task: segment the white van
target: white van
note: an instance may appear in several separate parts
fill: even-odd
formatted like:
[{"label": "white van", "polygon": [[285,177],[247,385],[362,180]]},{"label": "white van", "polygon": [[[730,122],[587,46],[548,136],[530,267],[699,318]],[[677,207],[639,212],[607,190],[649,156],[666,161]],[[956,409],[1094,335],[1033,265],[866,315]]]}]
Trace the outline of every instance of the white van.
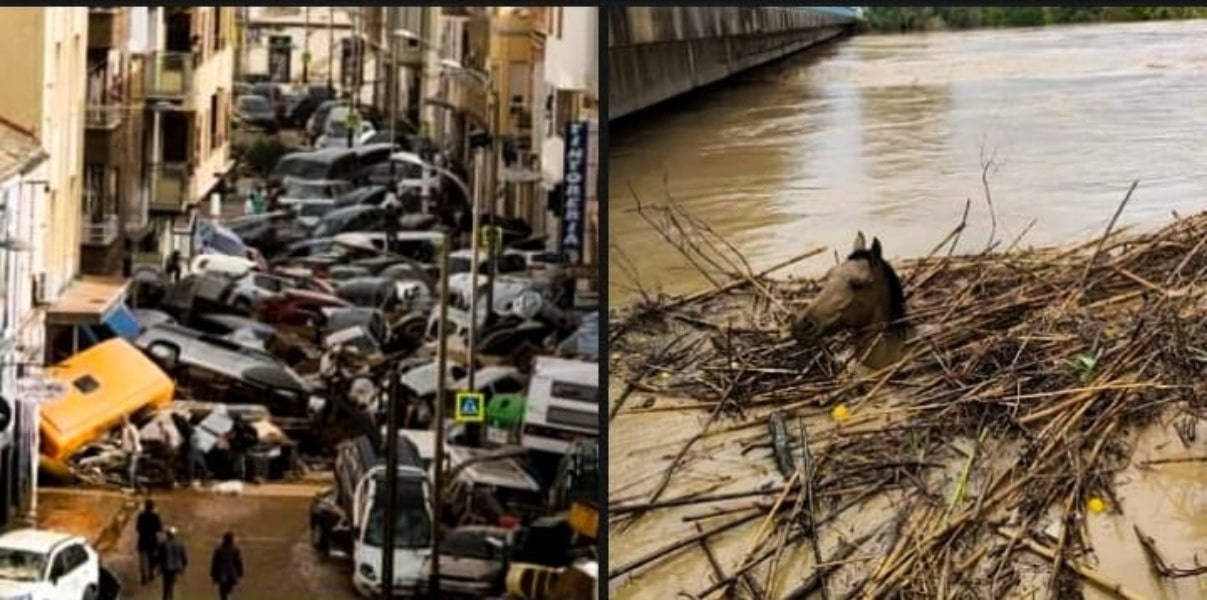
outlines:
[{"label": "white van", "polygon": [[532,450],[564,454],[576,439],[599,436],[599,409],[601,402],[599,390],[599,363],[543,356],[537,356],[534,361],[533,370],[527,393],[525,419],[521,437],[522,445]]}]

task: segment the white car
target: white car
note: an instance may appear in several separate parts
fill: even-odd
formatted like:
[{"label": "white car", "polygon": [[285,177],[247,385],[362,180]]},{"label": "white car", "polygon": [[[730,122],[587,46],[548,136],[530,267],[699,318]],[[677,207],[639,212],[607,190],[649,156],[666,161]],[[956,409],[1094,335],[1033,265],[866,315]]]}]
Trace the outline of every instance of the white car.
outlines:
[{"label": "white car", "polygon": [[[397,183],[396,193],[404,194],[409,190],[414,190],[422,195],[425,191],[430,195],[438,194],[440,183],[440,174],[433,169],[427,168],[428,164],[416,153],[401,151],[391,155],[390,161],[403,164],[421,167],[418,177],[404,175]],[[413,170],[403,170],[403,173],[411,173]]]},{"label": "white car", "polygon": [[[348,148],[348,134],[347,121],[350,108],[346,106],[336,106],[331,110],[323,127],[322,133],[315,142],[315,148],[321,149],[326,148]],[[360,131],[354,133],[353,146],[359,146],[364,144],[377,133],[375,127],[367,120],[362,117],[360,124]]]},{"label": "white car", "polygon": [[279,201],[282,206],[295,212],[299,222],[308,227],[312,227],[320,220],[322,216],[334,208],[336,198],[353,190],[352,183],[336,180],[304,180],[286,176],[282,183],[282,194]]},{"label": "white car", "polygon": [[0,599],[63,600],[97,600],[100,596],[100,557],[83,537],[45,530],[19,529],[0,535]]},{"label": "white car", "polygon": [[218,273],[234,278],[240,278],[255,270],[259,270],[259,266],[254,260],[221,254],[205,253],[194,257],[189,267],[190,273],[196,274],[209,273]]}]

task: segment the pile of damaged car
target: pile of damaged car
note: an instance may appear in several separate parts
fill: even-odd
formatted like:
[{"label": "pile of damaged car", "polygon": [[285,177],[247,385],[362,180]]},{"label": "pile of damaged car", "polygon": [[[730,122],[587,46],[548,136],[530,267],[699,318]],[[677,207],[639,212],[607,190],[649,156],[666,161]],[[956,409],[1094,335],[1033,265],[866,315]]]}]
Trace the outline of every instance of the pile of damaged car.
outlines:
[{"label": "pile of damaged car", "polygon": [[[599,408],[598,297],[581,278],[582,266],[570,264],[525,222],[480,213],[475,220],[464,194],[448,193],[449,179],[415,166],[417,159],[405,150],[370,152],[364,147],[297,151],[281,159],[278,187],[298,196],[271,203],[266,212],[227,219],[199,219],[174,269],[143,265],[133,274],[125,301],[103,325],[94,326],[46,369],[67,391],[39,408],[43,478],[72,485],[192,493],[236,480],[242,485],[322,480],[326,489],[314,498],[309,523],[314,551],[349,562],[348,573],[356,589],[369,597],[381,593],[385,531],[394,530],[394,589],[423,594],[436,578],[442,594],[475,597],[590,597],[596,585]],[[395,527],[385,527],[387,463],[395,464]],[[432,522],[439,523],[439,578],[432,577]],[[398,424],[396,457],[387,462],[388,424]],[[486,244],[473,243],[483,228],[497,236]],[[474,403],[477,419],[464,419],[464,400]]]}]

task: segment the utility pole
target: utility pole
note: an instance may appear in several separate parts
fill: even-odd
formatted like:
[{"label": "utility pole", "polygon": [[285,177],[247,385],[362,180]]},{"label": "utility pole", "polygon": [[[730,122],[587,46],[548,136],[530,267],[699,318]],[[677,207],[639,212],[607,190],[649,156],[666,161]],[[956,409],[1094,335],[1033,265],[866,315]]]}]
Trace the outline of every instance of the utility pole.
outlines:
[{"label": "utility pole", "polygon": [[302,75],[303,84],[309,84],[309,66],[311,59],[310,47],[311,31],[311,18],[310,7],[308,4],[304,9],[305,28],[304,29],[304,51],[302,55],[303,70]]},{"label": "utility pole", "polygon": [[[495,226],[495,207],[497,203],[499,150],[498,145],[498,139],[500,135],[500,121],[498,117],[499,109],[495,77],[487,77],[487,89],[490,125],[489,140],[489,156],[486,181],[487,198],[491,215],[491,224]],[[494,313],[493,309],[495,274],[497,263],[492,253],[490,267],[487,273],[487,284],[486,299],[488,308],[484,325],[492,324]]]},{"label": "utility pole", "polygon": [[382,580],[381,597],[388,599],[393,599],[394,584],[397,508],[397,475],[398,439],[397,406],[399,379],[398,373],[391,369],[389,373],[390,380],[388,389],[387,414],[386,457],[385,495],[383,533],[384,538],[382,548]]},{"label": "utility pole", "polygon": [[328,94],[333,99],[335,95],[335,91],[333,75],[334,71],[334,56],[337,51],[334,33],[335,29],[334,24],[334,7],[328,6],[328,45],[327,70],[328,74],[327,81]]},{"label": "utility pole", "polygon": [[434,512],[438,517],[431,520],[432,524],[430,565],[429,597],[440,598],[440,560],[439,551],[441,538],[440,517],[443,512],[444,496],[445,418],[447,399],[447,325],[449,301],[449,257],[451,238],[446,232],[441,239],[439,307],[435,420],[436,425],[433,473],[433,496],[435,500]]}]

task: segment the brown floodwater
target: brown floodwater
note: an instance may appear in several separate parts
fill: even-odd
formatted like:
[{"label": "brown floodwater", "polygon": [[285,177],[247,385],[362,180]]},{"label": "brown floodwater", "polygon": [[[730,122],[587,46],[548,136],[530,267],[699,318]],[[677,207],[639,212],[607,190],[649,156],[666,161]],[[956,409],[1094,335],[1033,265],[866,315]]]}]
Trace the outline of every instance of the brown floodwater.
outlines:
[{"label": "brown floodwater", "polygon": [[[985,246],[993,223],[982,189],[982,155],[995,158],[988,179],[997,220],[996,237],[1007,245],[1035,219],[1022,244],[1047,245],[1088,238],[1104,228],[1133,179],[1141,182],[1119,223],[1157,226],[1171,219],[1171,211],[1190,213],[1207,207],[1207,31],[1207,20],[1033,29],[857,37],[744,74],[717,87],[611,127],[609,146],[610,297],[613,307],[632,299],[634,283],[621,265],[627,255],[645,289],[677,293],[697,288],[705,281],[635,213],[631,187],[645,203],[662,202],[668,194],[735,244],[756,268],[771,266],[818,243],[848,249],[857,229],[880,238],[889,257],[924,255],[959,222],[967,198],[973,202],[961,249],[978,251]],[[829,253],[800,265],[796,273],[815,272],[833,264]]]},{"label": "brown floodwater", "polygon": [[[1020,245],[1064,244],[1086,239],[1103,230],[1133,179],[1141,182],[1119,223],[1148,228],[1207,207],[1207,20],[893,36],[861,36],[739,76],[723,85],[611,127],[609,155],[610,302],[616,307],[635,299],[633,273],[647,292],[687,293],[710,285],[636,214],[632,189],[644,203],[661,203],[668,195],[732,242],[756,269],[768,267],[820,244],[845,253],[859,229],[880,238],[890,259],[924,255],[958,223],[967,198],[973,202],[960,250],[982,251],[993,229],[1006,246],[1033,223]],[[1116,480],[1118,511],[1087,516],[1094,568],[1143,598],[1177,600],[1207,597],[1207,576],[1161,582],[1150,573],[1132,526],[1153,537],[1166,560],[1184,568],[1207,556],[1207,462],[1180,462],[1126,470]],[[675,401],[659,398],[655,409],[622,411],[610,424],[609,487],[613,503],[647,499],[674,455],[701,427],[708,413],[698,408],[661,412]],[[741,453],[742,443],[765,437],[763,428],[738,436],[707,436],[693,448],[661,497],[744,490],[779,479],[765,453]],[[610,568],[615,568],[695,531],[692,522],[711,510],[741,505],[739,501],[656,511],[610,527]],[[712,569],[699,545],[609,582],[614,598],[672,598],[708,587]],[[1134,461],[1204,456],[1207,423],[1198,422],[1199,440],[1185,448],[1166,422],[1136,435]],[[709,540],[709,548],[726,572],[738,566],[754,544],[762,518]],[[778,572],[792,573],[784,582],[766,582],[777,598],[811,571],[807,547],[785,555]],[[834,533],[852,537],[883,515],[885,497],[839,521]],[[817,275],[834,263],[828,252],[784,272]],[[994,156],[988,177],[995,213],[986,206],[982,182],[982,157]],[[852,559],[875,565],[875,547]],[[730,520],[723,516],[698,521],[707,528]],[[1086,585],[1088,598],[1111,597]],[[808,426],[826,427],[824,415]]]}]

